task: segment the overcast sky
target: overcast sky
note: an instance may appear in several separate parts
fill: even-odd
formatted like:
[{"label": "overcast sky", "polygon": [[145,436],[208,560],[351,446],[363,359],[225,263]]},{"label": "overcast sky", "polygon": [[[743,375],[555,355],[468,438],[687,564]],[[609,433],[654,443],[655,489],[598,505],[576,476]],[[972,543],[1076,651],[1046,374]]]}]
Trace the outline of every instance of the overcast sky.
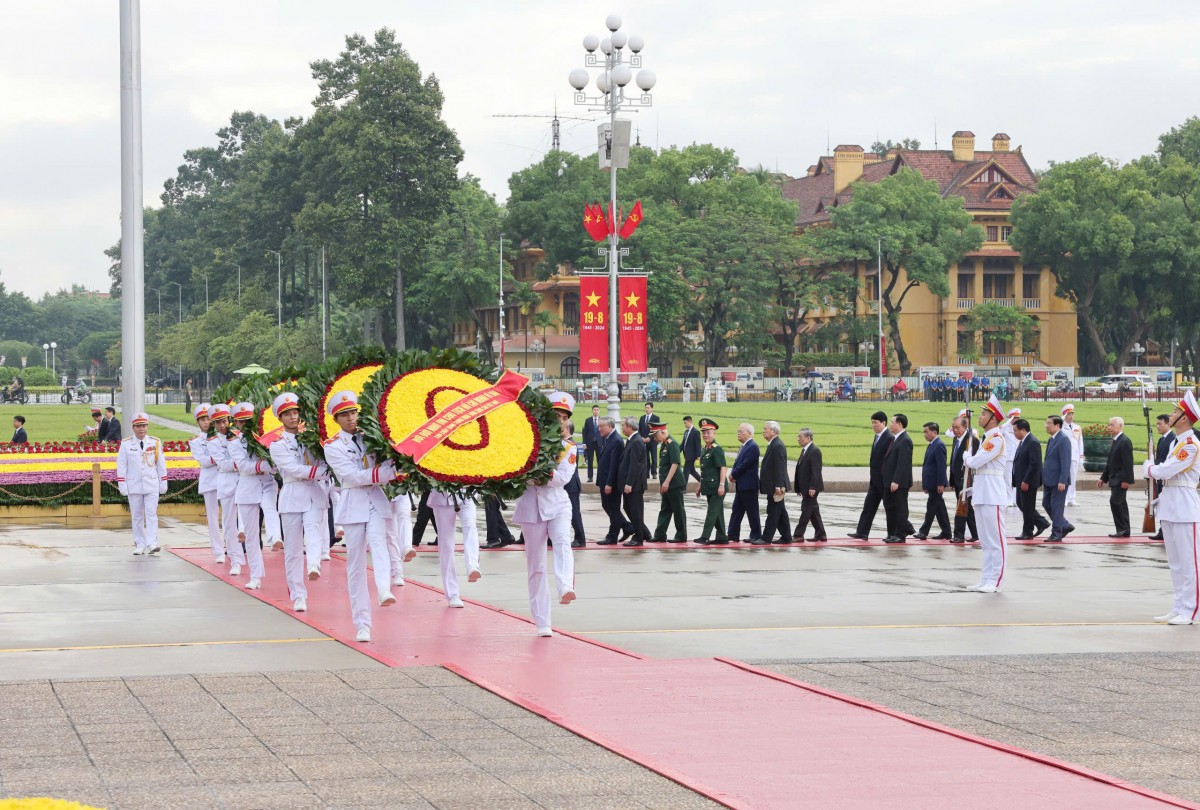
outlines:
[{"label": "overcast sky", "polygon": [[[1093,152],[1124,161],[1152,151],[1158,135],[1200,111],[1200,4],[1173,0],[1004,3],[756,0],[733,3],[657,0],[634,4],[571,0],[433,0],[248,0],[238,3],[144,0],[142,10],[145,200],[158,206],[163,181],[174,174],[185,149],[216,143],[214,134],[235,110],[252,110],[278,119],[309,115],[316,91],[307,63],[339,54],[346,34],[391,27],[424,71],[437,73],[446,97],[445,116],[466,150],[461,170],[475,174],[503,202],[510,174],[541,157],[550,147],[550,120],[494,118],[496,114],[550,115],[556,101],[563,120],[563,148],[583,153],[595,150],[595,124],[564,119],[588,113],[573,107],[566,74],[583,63],[582,36],[603,31],[608,12],[622,14],[625,32],[645,37],[645,65],[658,75],[653,109],[635,116],[643,145],[707,142],[734,148],[745,166],[764,165],[797,176],[831,145],[910,137],[948,149],[951,132],[969,128],[983,144],[997,131],[1008,132],[1036,169]],[[73,283],[108,289],[104,249],[118,240],[120,199],[119,36],[117,0],[7,0],[0,5],[0,282],[35,297]]]}]

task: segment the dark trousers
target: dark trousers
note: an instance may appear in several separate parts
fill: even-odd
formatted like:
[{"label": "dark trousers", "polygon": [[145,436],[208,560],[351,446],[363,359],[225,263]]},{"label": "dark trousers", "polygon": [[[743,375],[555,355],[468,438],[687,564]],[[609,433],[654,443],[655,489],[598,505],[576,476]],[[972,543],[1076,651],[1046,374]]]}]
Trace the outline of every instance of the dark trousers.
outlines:
[{"label": "dark trousers", "polygon": [[693,458],[691,459],[685,459],[683,469],[685,488],[686,489],[689,479],[694,479],[698,482],[702,481],[699,474],[695,469],[697,460]]},{"label": "dark trousers", "polygon": [[1023,516],[1022,534],[1031,535],[1035,531],[1043,528],[1049,525],[1048,521],[1037,511],[1037,489],[1032,487],[1027,491],[1021,491],[1019,484],[1016,493],[1016,503]]},{"label": "dark trousers", "polygon": [[856,533],[863,536],[869,535],[871,528],[879,506],[883,499],[882,492],[870,487],[864,501],[857,528]]},{"label": "dark trousers", "polygon": [[885,512],[888,536],[907,537],[915,532],[909,520],[908,489],[902,488],[892,492],[889,487],[883,496],[882,500]]},{"label": "dark trousers", "polygon": [[763,538],[772,541],[777,531],[781,539],[791,539],[790,520],[786,507],[786,500],[775,501],[773,495],[768,495],[765,525],[763,531]]},{"label": "dark trousers", "polygon": [[671,488],[667,493],[660,496],[660,510],[656,527],[653,537],[657,540],[665,540],[667,535],[667,527],[674,519],[675,531],[674,540],[685,539],[687,535],[686,522],[686,514],[684,504],[684,488]]},{"label": "dark trousers", "polygon": [[587,466],[587,479],[589,483],[593,480],[593,464],[598,454],[595,446],[595,442],[588,444],[584,453]]},{"label": "dark trousers", "polygon": [[652,479],[657,477],[658,469],[656,458],[656,451],[658,446],[657,442],[653,440],[646,444],[646,448],[648,465],[648,478]]},{"label": "dark trousers", "polygon": [[959,516],[957,504],[961,501],[961,490],[955,489],[956,512],[954,518],[953,537],[957,539],[966,539],[968,530],[971,539],[976,540],[979,536],[974,515],[972,500],[968,499],[966,503],[967,507],[965,516]]},{"label": "dark trousers", "polygon": [[746,515],[750,532],[749,539],[752,540],[761,538],[761,529],[758,499],[758,492],[754,490],[736,490],[731,509],[727,535],[732,540],[739,540],[742,517]]},{"label": "dark trousers", "polygon": [[644,522],[644,491],[635,491],[630,493],[622,493],[622,505],[625,513],[634,529],[636,537],[644,541],[650,538],[650,533]]},{"label": "dark trousers", "polygon": [[699,539],[706,541],[711,540],[715,529],[715,539],[723,542],[727,540],[726,529],[724,519],[724,496],[715,494],[705,495],[707,503],[705,522]]},{"label": "dark trousers", "polygon": [[1130,534],[1130,521],[1127,500],[1127,491],[1119,485],[1110,487],[1110,508],[1113,518],[1116,534]]},{"label": "dark trousers", "polygon": [[621,514],[621,497],[614,486],[614,492],[610,494],[601,493],[601,504],[609,519],[609,526],[605,538],[611,540],[618,539],[620,535],[634,533],[634,525]]},{"label": "dark trousers", "polygon": [[936,487],[928,491],[926,508],[924,518],[919,533],[928,535],[933,525],[936,520],[940,535],[951,535],[951,529],[947,510],[942,493],[938,493]]},{"label": "dark trousers", "polygon": [[502,515],[502,505],[497,497],[487,497],[484,503],[486,530],[486,543],[500,542],[507,544],[513,543],[514,539]]},{"label": "dark trousers", "polygon": [[826,530],[821,517],[818,500],[819,493],[810,497],[806,491],[801,494],[801,507],[800,512],[793,535],[795,539],[802,538],[810,522],[812,523],[815,538],[822,538],[826,536]]},{"label": "dark trousers", "polygon": [[427,525],[433,518],[433,510],[427,505],[428,493],[424,493],[421,498],[417,511],[417,515],[413,528],[413,545],[417,545],[421,544],[424,532]]},{"label": "dark trousers", "polygon": [[1045,486],[1043,492],[1042,505],[1050,519],[1052,536],[1061,537],[1068,524],[1064,514],[1067,492],[1058,490],[1057,486]]},{"label": "dark trousers", "polygon": [[573,490],[569,490],[568,495],[572,509],[572,519],[573,537],[574,541],[582,542],[586,541],[580,506],[580,492]]}]

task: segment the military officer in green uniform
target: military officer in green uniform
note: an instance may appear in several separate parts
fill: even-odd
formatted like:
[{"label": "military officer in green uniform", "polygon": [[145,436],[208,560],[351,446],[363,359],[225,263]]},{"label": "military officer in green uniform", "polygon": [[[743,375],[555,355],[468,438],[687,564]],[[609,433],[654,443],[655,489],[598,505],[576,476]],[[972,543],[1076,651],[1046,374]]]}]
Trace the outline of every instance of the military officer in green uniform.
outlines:
[{"label": "military officer in green uniform", "polygon": [[[700,460],[700,486],[696,497],[703,496],[707,498],[707,508],[704,526],[697,544],[725,544],[729,543],[726,533],[723,506],[725,491],[725,484],[728,471],[724,451],[715,441],[715,435],[719,425],[709,418],[702,418],[699,423],[703,445]],[[714,540],[709,539],[714,527],[717,532]]]},{"label": "military officer in green uniform", "polygon": [[686,481],[682,471],[682,461],[680,445],[668,435],[667,424],[656,414],[652,414],[647,422],[652,438],[660,444],[658,456],[661,501],[658,522],[651,542],[667,542],[667,527],[673,516],[675,527],[675,536],[669,542],[678,543],[686,543],[686,515],[684,505],[684,498]]}]

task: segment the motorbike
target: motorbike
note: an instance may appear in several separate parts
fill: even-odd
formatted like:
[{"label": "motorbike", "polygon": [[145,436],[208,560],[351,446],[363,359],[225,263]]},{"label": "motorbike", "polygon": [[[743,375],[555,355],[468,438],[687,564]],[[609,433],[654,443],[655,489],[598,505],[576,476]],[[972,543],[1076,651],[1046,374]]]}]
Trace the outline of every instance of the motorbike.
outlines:
[{"label": "motorbike", "polygon": [[74,399],[82,403],[92,403],[92,391],[85,389],[65,389],[59,400],[65,404],[69,404]]},{"label": "motorbike", "polygon": [[666,397],[665,391],[666,390],[660,387],[652,390],[648,388],[644,393],[644,401],[651,402],[664,401]]},{"label": "motorbike", "polygon": [[0,403],[8,403],[27,404],[28,400],[28,394],[24,388],[20,389],[14,394],[6,387],[0,389]]}]

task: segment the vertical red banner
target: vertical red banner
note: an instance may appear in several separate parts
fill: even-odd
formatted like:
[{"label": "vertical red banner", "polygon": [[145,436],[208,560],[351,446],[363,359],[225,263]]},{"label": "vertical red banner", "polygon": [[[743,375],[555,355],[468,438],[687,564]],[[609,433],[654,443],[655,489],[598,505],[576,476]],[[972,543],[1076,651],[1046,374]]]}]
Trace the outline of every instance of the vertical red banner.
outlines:
[{"label": "vertical red banner", "polygon": [[619,277],[619,311],[620,329],[619,336],[620,358],[620,371],[625,372],[644,372],[648,366],[648,327],[647,278],[643,276]]},{"label": "vertical red banner", "polygon": [[609,281],[607,276],[580,276],[580,300],[579,351],[581,376],[596,373],[605,373],[609,372],[608,335],[609,308],[607,287]]}]

